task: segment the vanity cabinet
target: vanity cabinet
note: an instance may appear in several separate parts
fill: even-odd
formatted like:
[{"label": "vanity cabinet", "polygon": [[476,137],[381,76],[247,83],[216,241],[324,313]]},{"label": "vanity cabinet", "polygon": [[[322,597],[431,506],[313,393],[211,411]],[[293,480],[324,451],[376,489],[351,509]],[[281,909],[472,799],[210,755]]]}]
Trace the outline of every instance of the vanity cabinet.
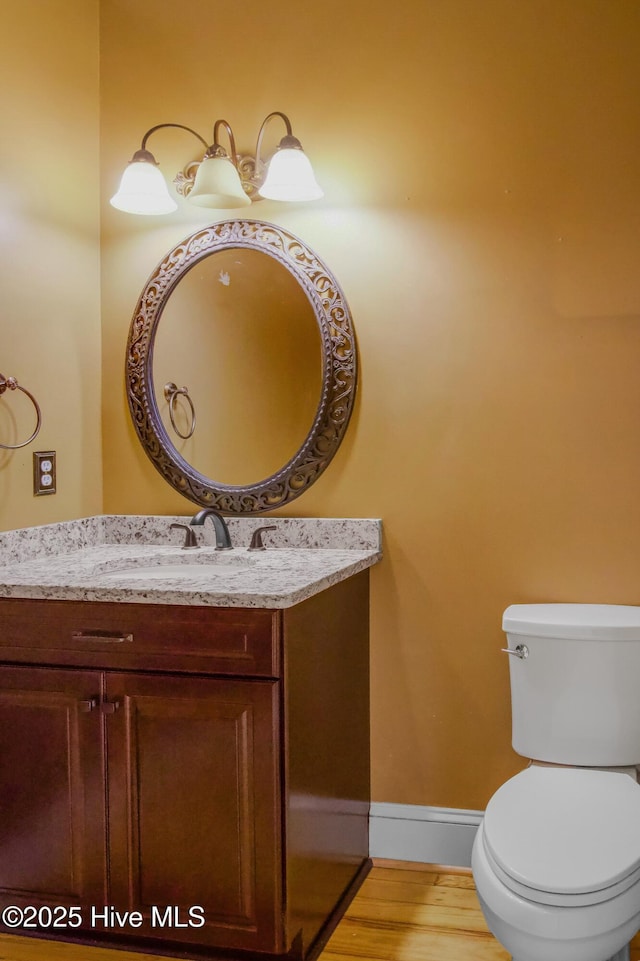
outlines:
[{"label": "vanity cabinet", "polygon": [[366,570],[288,609],[271,610],[0,598],[0,905],[49,907],[59,919],[67,912],[79,926],[53,927],[45,910],[41,928],[24,932],[46,937],[115,944],[157,953],[233,957],[309,957],[319,950],[368,870],[369,738],[368,709],[368,575]]}]

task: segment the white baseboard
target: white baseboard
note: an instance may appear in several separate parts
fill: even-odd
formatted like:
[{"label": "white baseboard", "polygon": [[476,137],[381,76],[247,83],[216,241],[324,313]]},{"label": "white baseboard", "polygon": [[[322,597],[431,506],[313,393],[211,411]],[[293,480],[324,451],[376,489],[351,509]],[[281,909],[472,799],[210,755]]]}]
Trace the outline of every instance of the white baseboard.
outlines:
[{"label": "white baseboard", "polygon": [[471,867],[471,851],[475,834],[483,816],[482,811],[374,802],[370,810],[370,857],[414,861],[456,866]]}]

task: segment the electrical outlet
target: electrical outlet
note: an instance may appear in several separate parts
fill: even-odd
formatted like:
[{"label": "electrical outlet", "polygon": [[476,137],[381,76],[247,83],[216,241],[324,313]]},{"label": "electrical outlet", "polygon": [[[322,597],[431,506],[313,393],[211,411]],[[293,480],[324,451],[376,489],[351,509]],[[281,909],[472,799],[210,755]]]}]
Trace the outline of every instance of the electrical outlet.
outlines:
[{"label": "electrical outlet", "polygon": [[33,490],[34,496],[37,496],[56,493],[56,451],[33,452]]}]

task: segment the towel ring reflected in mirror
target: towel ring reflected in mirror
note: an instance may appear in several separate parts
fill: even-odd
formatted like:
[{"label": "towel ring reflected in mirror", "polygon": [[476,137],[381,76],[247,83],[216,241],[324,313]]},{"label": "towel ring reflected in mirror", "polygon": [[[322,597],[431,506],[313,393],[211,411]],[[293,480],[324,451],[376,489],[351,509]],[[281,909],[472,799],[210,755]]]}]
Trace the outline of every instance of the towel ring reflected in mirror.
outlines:
[{"label": "towel ring reflected in mirror", "polygon": [[[167,382],[164,387],[164,395],[168,405],[169,413],[171,424],[176,434],[182,439],[190,439],[193,435],[196,425],[196,417],[195,408],[187,387],[185,386],[178,388],[176,384],[172,382]],[[189,423],[186,432],[182,432],[177,424],[178,416],[176,408],[176,404],[179,397],[183,397],[188,406],[189,412]]]},{"label": "towel ring reflected in mirror", "polygon": [[16,450],[24,447],[31,443],[36,437],[40,430],[42,422],[42,416],[40,407],[34,395],[28,390],[19,384],[16,378],[10,376],[6,378],[0,373],[0,397],[4,394],[7,389],[20,391],[28,397],[32,403],[36,413],[36,425],[31,435],[25,440],[16,444],[8,444],[0,443],[0,448],[10,450]]},{"label": "towel ring reflected in mirror", "polygon": [[[341,444],[353,410],[357,383],[357,357],[354,328],[346,299],[333,273],[306,243],[279,226],[259,221],[232,220],[219,222],[195,232],[168,252],[146,282],[132,316],[126,352],[126,390],[132,421],[141,444],[156,469],[173,488],[194,503],[228,514],[255,514],[276,509],[299,497],[324,472]],[[229,415],[236,415],[232,446],[244,451],[256,441],[241,437],[241,428],[251,423],[252,415],[234,410],[250,395],[259,405],[262,388],[252,370],[242,383],[245,395],[235,399],[221,387],[213,401],[211,391],[219,379],[211,370],[215,359],[226,365],[220,373],[236,377],[235,363],[223,355],[242,323],[239,350],[251,352],[278,371],[282,353],[290,352],[292,364],[297,364],[296,330],[273,339],[252,334],[254,320],[257,329],[261,314],[271,314],[274,332],[288,309],[288,302],[295,302],[293,328],[309,326],[315,345],[314,362],[319,370],[311,375],[301,363],[294,367],[285,413],[280,420],[260,430],[260,440],[274,444],[276,461],[256,482],[232,476],[232,483],[216,480],[218,453],[203,466],[185,454],[196,440],[201,444]],[[224,331],[216,329],[214,347],[207,347],[199,333],[189,337],[187,324],[194,295],[206,287],[216,290],[212,316],[205,316],[208,328],[224,321]],[[178,396],[192,406],[192,427],[198,410],[199,427],[194,439],[182,441],[179,451],[171,437]],[[297,407],[306,384],[311,395],[302,422],[283,457],[277,442],[292,409]],[[209,392],[204,400],[191,372],[159,361],[163,351],[174,361],[177,348],[189,352],[188,361],[205,366],[204,386]],[[242,318],[237,317],[224,299],[230,291],[246,292]],[[163,398],[174,405],[172,420],[166,424],[159,409]],[[188,393],[176,388],[167,396],[163,389],[176,385],[166,374],[189,384]],[[162,327],[174,329],[172,346],[165,350]],[[222,358],[211,358],[210,353],[223,354]]]}]

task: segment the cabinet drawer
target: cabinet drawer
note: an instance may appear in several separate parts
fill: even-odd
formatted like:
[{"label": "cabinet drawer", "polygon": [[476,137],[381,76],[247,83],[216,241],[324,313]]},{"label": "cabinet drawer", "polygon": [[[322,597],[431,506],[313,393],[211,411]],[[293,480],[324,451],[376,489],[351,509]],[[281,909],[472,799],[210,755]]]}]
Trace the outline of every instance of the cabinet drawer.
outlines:
[{"label": "cabinet drawer", "polygon": [[111,668],[268,677],[279,677],[279,637],[280,615],[278,611],[244,609],[4,598],[0,600],[0,660],[25,663],[38,663]]}]

